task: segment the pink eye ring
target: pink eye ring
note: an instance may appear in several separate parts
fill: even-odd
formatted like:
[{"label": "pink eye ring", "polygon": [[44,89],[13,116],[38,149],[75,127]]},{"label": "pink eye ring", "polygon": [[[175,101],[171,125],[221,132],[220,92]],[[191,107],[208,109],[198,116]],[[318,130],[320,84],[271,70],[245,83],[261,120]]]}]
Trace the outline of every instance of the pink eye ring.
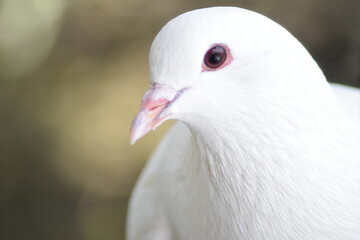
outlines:
[{"label": "pink eye ring", "polygon": [[222,68],[231,63],[232,59],[230,52],[228,47],[222,44],[214,44],[206,53],[204,57],[202,69],[202,71],[215,71]]}]

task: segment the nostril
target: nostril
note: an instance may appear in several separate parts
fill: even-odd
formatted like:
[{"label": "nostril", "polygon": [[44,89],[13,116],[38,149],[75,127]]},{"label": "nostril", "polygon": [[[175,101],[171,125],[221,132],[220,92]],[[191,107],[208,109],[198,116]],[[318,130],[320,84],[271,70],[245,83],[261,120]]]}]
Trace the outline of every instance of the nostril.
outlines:
[{"label": "nostril", "polygon": [[151,111],[155,110],[158,106],[155,106],[153,107],[152,107],[148,110]]},{"label": "nostril", "polygon": [[160,108],[161,109],[163,109],[165,105],[169,103],[169,101],[164,99],[159,99],[161,100],[158,100],[154,102],[151,103],[153,104],[148,104],[151,106],[148,106],[148,111],[151,112],[152,112]]},{"label": "nostril", "polygon": [[159,105],[156,105],[150,108],[149,107],[149,111],[153,111],[159,107],[163,105],[163,104]]}]

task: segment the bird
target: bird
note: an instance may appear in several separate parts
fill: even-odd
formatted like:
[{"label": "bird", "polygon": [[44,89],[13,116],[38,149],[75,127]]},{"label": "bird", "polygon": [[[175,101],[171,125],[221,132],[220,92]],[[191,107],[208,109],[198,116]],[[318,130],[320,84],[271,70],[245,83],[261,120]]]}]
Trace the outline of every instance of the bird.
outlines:
[{"label": "bird", "polygon": [[353,87],[329,83],[318,65],[306,49],[291,33],[274,21],[256,12],[236,7],[209,7],[190,11],[182,14],[169,21],[159,32],[152,43],[149,56],[150,76],[150,86],[143,96],[140,109],[131,126],[130,137],[132,144],[168,119],[177,120],[148,161],[135,186],[129,202],[126,236],[128,240],[327,240],[351,240],[360,239],[360,90]]}]

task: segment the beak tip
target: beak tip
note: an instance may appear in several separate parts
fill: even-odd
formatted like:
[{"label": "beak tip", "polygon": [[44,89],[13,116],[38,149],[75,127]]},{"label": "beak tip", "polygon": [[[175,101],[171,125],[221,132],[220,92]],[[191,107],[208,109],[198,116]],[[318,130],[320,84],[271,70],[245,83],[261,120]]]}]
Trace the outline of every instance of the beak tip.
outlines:
[{"label": "beak tip", "polygon": [[130,137],[130,144],[133,145],[136,143],[137,139],[136,139],[131,136]]},{"label": "beak tip", "polygon": [[142,137],[137,130],[137,128],[133,128],[131,129],[130,138],[130,144],[133,145],[135,144],[137,140],[138,140]]},{"label": "beak tip", "polygon": [[138,117],[137,119],[136,117],[132,125],[130,135],[130,144],[133,145],[141,138],[145,135],[150,131],[148,124],[141,122],[138,121]]},{"label": "beak tip", "polygon": [[138,129],[132,129],[130,136],[130,144],[133,145],[141,138],[146,134],[142,134],[138,131],[136,130]]}]

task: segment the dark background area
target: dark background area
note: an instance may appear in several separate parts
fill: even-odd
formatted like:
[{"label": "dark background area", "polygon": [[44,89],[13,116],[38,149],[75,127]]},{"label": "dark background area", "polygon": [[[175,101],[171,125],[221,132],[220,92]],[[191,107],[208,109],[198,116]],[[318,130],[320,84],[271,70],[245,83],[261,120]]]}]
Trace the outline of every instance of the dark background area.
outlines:
[{"label": "dark background area", "polygon": [[262,13],[284,26],[302,42],[319,64],[329,81],[360,87],[360,0],[257,0],[225,1],[175,0],[171,1],[117,0],[0,0],[0,202],[0,239],[12,240],[101,239],[124,239],[125,218],[128,196],[143,165],[170,123],[141,140],[134,146],[129,145],[129,126],[138,109],[141,97],[148,85],[148,50],[155,35],[166,22],[179,14],[196,8],[220,5],[231,5],[250,9]]}]

